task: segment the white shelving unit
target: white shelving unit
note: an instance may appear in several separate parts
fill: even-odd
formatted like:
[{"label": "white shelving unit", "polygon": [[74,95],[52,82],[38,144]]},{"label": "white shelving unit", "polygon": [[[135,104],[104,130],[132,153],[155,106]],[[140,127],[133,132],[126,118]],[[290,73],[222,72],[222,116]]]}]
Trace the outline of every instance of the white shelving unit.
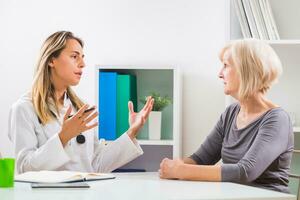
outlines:
[{"label": "white shelving unit", "polygon": [[[181,81],[179,69],[174,67],[163,67],[141,66],[122,66],[118,65],[114,66],[100,65],[96,65],[96,102],[99,103],[99,72],[116,72],[122,74],[128,74],[135,75],[137,80],[137,89],[138,111],[143,107],[139,100],[153,91],[158,92],[162,95],[168,95],[172,100],[172,104],[165,108],[162,112],[162,140],[148,140],[148,126],[147,122],[139,134],[137,139],[143,150],[144,154],[133,161],[122,167],[122,169],[139,169],[137,170],[143,169],[147,171],[156,171],[159,169],[159,165],[162,159],[166,157],[171,158],[180,158],[182,153],[181,121],[180,117],[181,109]],[[113,141],[107,141],[108,143]]]}]

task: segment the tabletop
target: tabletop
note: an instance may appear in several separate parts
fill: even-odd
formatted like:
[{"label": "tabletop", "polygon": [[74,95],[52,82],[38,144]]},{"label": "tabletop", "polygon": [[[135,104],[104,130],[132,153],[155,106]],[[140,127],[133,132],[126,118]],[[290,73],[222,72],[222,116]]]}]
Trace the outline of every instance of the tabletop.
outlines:
[{"label": "tabletop", "polygon": [[193,181],[171,180],[160,179],[157,173],[151,172],[147,173],[115,173],[116,179],[86,182],[92,187],[85,189],[32,189],[30,183],[22,183],[16,182],[14,188],[0,188],[0,200],[55,200],[60,199],[69,200],[84,200],[131,199],[129,200],[138,199],[192,199],[209,200],[213,199],[252,200],[296,200],[296,196],[292,195],[254,187],[238,184],[226,182],[209,182]]}]

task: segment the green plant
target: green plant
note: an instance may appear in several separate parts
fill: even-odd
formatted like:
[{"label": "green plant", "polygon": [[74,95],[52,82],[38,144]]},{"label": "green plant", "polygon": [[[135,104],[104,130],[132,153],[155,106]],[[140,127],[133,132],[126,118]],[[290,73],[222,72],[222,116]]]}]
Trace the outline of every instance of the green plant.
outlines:
[{"label": "green plant", "polygon": [[[151,92],[149,96],[153,96],[152,97],[154,100],[153,111],[161,111],[167,106],[172,103],[172,101],[167,95],[163,97],[161,96],[160,95],[160,94],[155,92]],[[146,96],[142,99],[140,99],[140,102],[144,104],[145,104],[147,100],[147,96]]]}]

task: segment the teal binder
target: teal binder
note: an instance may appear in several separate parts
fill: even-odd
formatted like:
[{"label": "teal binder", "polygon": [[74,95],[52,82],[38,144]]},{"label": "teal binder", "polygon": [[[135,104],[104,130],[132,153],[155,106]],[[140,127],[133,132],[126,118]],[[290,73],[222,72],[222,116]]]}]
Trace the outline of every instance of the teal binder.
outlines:
[{"label": "teal binder", "polygon": [[117,137],[121,136],[124,132],[128,130],[129,126],[129,116],[128,101],[132,101],[134,106],[134,109],[136,112],[137,108],[137,90],[136,77],[132,75],[124,74],[118,74],[117,77],[117,103],[116,116],[117,118],[116,123],[117,123],[116,127],[117,131],[116,130]]}]

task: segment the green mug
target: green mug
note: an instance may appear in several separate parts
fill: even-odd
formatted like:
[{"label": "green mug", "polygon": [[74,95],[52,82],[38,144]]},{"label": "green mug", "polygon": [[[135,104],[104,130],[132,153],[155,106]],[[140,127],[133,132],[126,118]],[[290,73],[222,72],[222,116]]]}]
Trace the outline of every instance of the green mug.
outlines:
[{"label": "green mug", "polygon": [[15,163],[15,159],[11,158],[2,158],[4,159],[0,159],[0,187],[13,187],[14,185],[14,173]]}]

